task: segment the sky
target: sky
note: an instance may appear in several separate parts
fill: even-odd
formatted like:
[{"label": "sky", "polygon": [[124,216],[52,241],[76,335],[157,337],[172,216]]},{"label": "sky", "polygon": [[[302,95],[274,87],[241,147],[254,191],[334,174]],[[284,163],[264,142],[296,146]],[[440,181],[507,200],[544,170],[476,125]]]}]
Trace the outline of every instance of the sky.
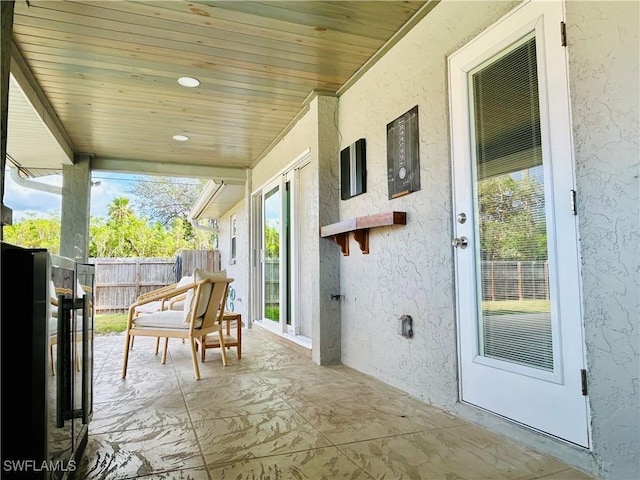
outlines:
[{"label": "sky", "polygon": [[[14,223],[25,217],[26,212],[33,212],[39,217],[47,217],[52,214],[60,216],[61,207],[61,196],[24,187],[15,183],[7,170],[5,177],[5,189],[4,204],[13,210],[13,219]],[[136,179],[142,178],[138,175],[120,174],[108,172],[94,172],[92,177],[91,198],[91,216],[106,217],[108,212],[108,206],[114,198],[121,196],[132,197],[127,193]],[[35,179],[40,182],[58,186],[62,186],[62,175],[52,175]]]}]

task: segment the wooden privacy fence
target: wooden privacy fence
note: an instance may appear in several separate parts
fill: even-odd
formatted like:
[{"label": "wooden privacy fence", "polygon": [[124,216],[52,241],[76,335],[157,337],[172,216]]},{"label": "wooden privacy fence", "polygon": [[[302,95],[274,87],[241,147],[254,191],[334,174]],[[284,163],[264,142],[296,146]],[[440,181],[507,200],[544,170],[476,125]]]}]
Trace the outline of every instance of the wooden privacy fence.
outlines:
[{"label": "wooden privacy fence", "polygon": [[483,300],[518,300],[549,299],[549,281],[548,262],[544,261],[482,261],[483,276],[482,280]]},{"label": "wooden privacy fence", "polygon": [[126,311],[139,295],[178,281],[183,275],[191,275],[196,267],[209,272],[220,270],[220,256],[217,250],[206,250],[198,251],[184,250],[174,258],[93,258],[88,261],[95,265],[94,296],[95,307],[97,313],[117,313]]}]

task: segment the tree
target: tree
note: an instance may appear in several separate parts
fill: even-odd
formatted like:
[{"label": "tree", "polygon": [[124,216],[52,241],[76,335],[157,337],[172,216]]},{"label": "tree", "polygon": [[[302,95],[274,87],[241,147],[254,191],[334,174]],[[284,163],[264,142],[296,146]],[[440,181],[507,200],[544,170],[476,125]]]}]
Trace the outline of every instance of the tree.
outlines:
[{"label": "tree", "polygon": [[130,202],[128,198],[124,197],[116,197],[108,207],[108,215],[111,220],[122,221],[129,217],[133,216],[134,212],[129,204]]},{"label": "tree", "polygon": [[[152,181],[137,176],[137,180],[129,191],[133,196],[134,205],[140,213],[154,222],[159,222],[166,227],[170,227],[176,218],[186,221],[188,214],[197,200],[206,182],[202,180],[168,177],[153,177]],[[187,234],[192,235],[190,226],[186,228]]]},{"label": "tree", "polygon": [[481,245],[482,259],[487,260],[543,260],[547,258],[547,241],[542,185],[530,176],[517,180],[510,175],[502,175],[483,180],[479,183],[478,190],[480,213]]},{"label": "tree", "polygon": [[[145,218],[138,216],[131,207],[129,199],[125,197],[117,197],[108,207],[108,218],[92,217],[90,227],[89,257],[173,257],[180,249],[197,249],[211,246],[206,232],[195,231],[189,223],[179,218],[174,220],[169,229],[159,222],[151,223]],[[59,254],[60,246],[60,214],[53,214],[46,218],[39,218],[35,212],[29,212],[24,219],[4,228],[5,240],[10,243],[28,248],[45,248],[54,254]],[[192,239],[186,239],[185,229],[189,229],[194,233]]]},{"label": "tree", "polygon": [[153,177],[152,181],[141,177],[137,177],[137,181],[129,191],[133,196],[134,205],[138,211],[152,222],[159,222],[166,228],[172,228],[174,232],[181,231],[181,239],[176,239],[177,244],[190,245],[184,248],[209,248],[215,243],[216,233],[195,229],[188,220],[188,215],[198,199],[206,183],[205,179],[194,179],[170,177]]},{"label": "tree", "polygon": [[265,254],[266,258],[271,259],[278,259],[279,257],[280,236],[278,226],[276,225],[265,225]]},{"label": "tree", "polygon": [[158,223],[151,225],[143,218],[137,216],[129,205],[129,200],[125,197],[117,197],[108,207],[109,215],[108,219],[94,219],[91,228],[91,239],[89,247],[89,256],[94,257],[136,257],[173,256],[176,251],[176,246],[171,232],[166,230],[162,225]]},{"label": "tree", "polygon": [[60,223],[59,214],[55,213],[45,218],[38,218],[36,212],[26,212],[26,218],[10,226],[4,227],[4,241],[27,248],[45,248],[54,254],[59,254],[60,248]]}]

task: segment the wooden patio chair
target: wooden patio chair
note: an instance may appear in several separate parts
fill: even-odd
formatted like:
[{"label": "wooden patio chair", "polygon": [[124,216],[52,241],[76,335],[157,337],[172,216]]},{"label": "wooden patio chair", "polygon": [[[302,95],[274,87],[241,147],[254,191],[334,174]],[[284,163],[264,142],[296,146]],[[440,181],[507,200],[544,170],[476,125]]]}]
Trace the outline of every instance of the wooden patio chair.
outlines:
[{"label": "wooden patio chair", "polygon": [[[126,378],[130,343],[135,336],[163,337],[168,338],[179,338],[188,340],[191,350],[195,378],[200,380],[200,373],[197,358],[195,339],[199,337],[204,337],[211,333],[218,332],[223,366],[227,364],[222,326],[224,311],[224,306],[229,284],[234,280],[219,273],[207,273],[198,269],[194,271],[194,286],[187,286],[174,289],[173,295],[177,296],[186,293],[185,307],[184,311],[164,310],[139,316],[135,315],[136,308],[146,302],[157,301],[167,297],[166,292],[156,296],[150,295],[140,302],[136,302],[130,306],[128,315],[122,372],[122,378]],[[165,347],[162,360],[165,364],[167,351]]]},{"label": "wooden patio chair", "polygon": [[[135,310],[135,317],[164,310],[178,310],[183,311],[186,297],[186,292],[175,295],[175,289],[187,286],[193,287],[194,281],[192,276],[183,276],[179,282],[164,286],[142,294],[135,299],[138,306]],[[159,349],[160,337],[156,337],[155,353],[157,356]],[[168,347],[168,338],[165,338],[165,352]],[[151,297],[155,298],[153,300],[146,302]],[[133,338],[130,347],[133,348]],[[158,299],[161,295],[163,297]]]}]

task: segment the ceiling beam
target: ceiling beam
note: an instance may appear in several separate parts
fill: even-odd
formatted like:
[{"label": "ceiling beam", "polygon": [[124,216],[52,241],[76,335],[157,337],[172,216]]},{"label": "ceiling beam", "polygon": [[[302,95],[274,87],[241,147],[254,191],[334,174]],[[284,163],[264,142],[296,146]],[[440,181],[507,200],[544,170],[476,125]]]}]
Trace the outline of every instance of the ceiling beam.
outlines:
[{"label": "ceiling beam", "polygon": [[119,158],[107,158],[95,157],[92,161],[92,171],[102,171],[148,175],[202,178],[218,180],[222,180],[226,183],[233,184],[244,184],[246,177],[246,169],[234,167],[225,167],[176,163],[160,162],[149,160],[144,161]]},{"label": "ceiling beam", "polygon": [[41,120],[65,153],[71,163],[74,161],[74,147],[72,142],[64,127],[37,81],[15,42],[12,42],[11,51],[11,62],[10,71],[19,86]]}]

